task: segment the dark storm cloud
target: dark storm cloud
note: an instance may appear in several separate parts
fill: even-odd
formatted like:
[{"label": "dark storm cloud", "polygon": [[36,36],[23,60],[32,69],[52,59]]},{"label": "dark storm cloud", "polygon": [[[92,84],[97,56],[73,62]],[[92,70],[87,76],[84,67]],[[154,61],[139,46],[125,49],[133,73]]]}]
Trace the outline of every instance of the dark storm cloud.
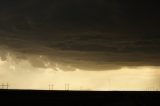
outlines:
[{"label": "dark storm cloud", "polygon": [[[16,52],[17,58],[29,60],[34,66],[41,67],[45,67],[44,62],[50,61],[52,66],[55,67],[57,63],[63,68],[68,68],[68,70],[74,70],[74,68],[77,68],[89,70],[97,70],[118,69],[124,66],[160,66],[160,59],[160,33],[159,29],[160,25],[159,17],[160,19],[159,7],[156,2],[143,2],[141,1],[137,2],[132,0],[128,1],[110,0],[91,0],[93,1],[85,0],[68,0],[70,1],[62,0],[48,0],[42,1],[42,0],[14,1],[7,2],[2,0],[0,4],[0,34],[1,56],[5,61],[5,52],[8,50]],[[46,60],[40,61],[42,60],[32,55],[42,55],[46,57]],[[33,56],[36,59],[29,58]]]}]

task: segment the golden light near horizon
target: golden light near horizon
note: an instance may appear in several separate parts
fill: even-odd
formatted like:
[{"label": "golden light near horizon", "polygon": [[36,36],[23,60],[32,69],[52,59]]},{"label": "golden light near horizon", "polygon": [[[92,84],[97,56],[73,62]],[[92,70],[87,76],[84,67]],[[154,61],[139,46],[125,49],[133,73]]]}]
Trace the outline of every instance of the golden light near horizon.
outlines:
[{"label": "golden light near horizon", "polygon": [[69,84],[69,89],[72,90],[107,90],[138,90],[142,91],[154,87],[159,89],[160,85],[159,81],[160,79],[160,67],[151,67],[147,66],[139,67],[124,67],[120,69],[117,70],[91,71],[76,69],[76,71],[66,71],[58,69],[58,67],[52,68],[38,68],[33,66],[26,60],[24,60],[17,64],[13,59],[9,56],[7,60],[3,61],[0,58],[0,83],[5,82],[10,84],[10,88],[13,89],[42,89],[46,90],[49,89],[47,84],[54,84],[54,89],[57,90],[64,90],[65,88],[65,83]]}]

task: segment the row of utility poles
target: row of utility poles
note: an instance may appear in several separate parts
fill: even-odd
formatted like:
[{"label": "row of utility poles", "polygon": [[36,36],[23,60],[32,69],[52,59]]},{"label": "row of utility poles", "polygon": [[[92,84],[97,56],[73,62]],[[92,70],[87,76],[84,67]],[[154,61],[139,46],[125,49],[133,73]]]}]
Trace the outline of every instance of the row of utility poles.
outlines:
[{"label": "row of utility poles", "polygon": [[[9,89],[9,84],[7,83],[1,83],[0,85],[0,89]],[[145,91],[160,91],[160,88],[156,87],[150,87],[145,89],[147,90]],[[70,84],[68,83],[66,83],[64,87],[65,90],[70,90]],[[49,84],[49,90],[54,90],[54,84]],[[80,90],[82,90],[82,86],[80,86]],[[110,80],[108,86],[109,88],[110,85]],[[109,90],[109,89],[108,88],[108,90]]]},{"label": "row of utility poles", "polygon": [[[70,84],[69,83],[65,83],[64,89],[66,90],[70,90]],[[110,85],[111,87],[111,80],[109,79],[106,81],[108,82],[107,87],[108,85],[108,90],[111,90]],[[54,86],[55,88],[54,84],[49,84],[48,87],[49,85],[49,90],[54,90]],[[80,90],[84,90],[82,88],[84,87],[80,86]],[[88,90],[90,90],[89,88]]]},{"label": "row of utility poles", "polygon": [[[111,83],[112,83],[110,79],[107,80],[108,84],[107,83],[108,90],[111,90]],[[65,88],[63,89],[67,90],[70,90],[70,84],[69,83],[65,83]],[[54,84],[49,84],[49,90],[54,90]],[[82,88],[84,87],[80,86],[80,90],[84,90]],[[88,90],[90,90],[89,88]]]},{"label": "row of utility poles", "polygon": [[[70,84],[66,83],[65,86],[65,90],[69,90],[70,88]],[[49,84],[49,90],[54,90],[54,84]]]},{"label": "row of utility poles", "polygon": [[149,87],[151,88],[146,88],[146,91],[160,91],[160,88],[156,87]]},{"label": "row of utility poles", "polygon": [[[71,84],[67,83],[64,85],[64,89],[67,91],[71,90],[70,89],[70,85]],[[50,84],[48,86],[50,91],[51,90],[55,90],[54,87],[55,87],[54,84]],[[83,87],[81,85],[79,90],[83,90]],[[86,89],[89,90],[91,89]]]},{"label": "row of utility poles", "polygon": [[[9,89],[9,84],[7,83],[1,83],[0,85],[0,89]],[[70,85],[71,84],[67,83],[65,85],[65,90],[70,90]],[[54,90],[54,84],[49,84],[49,90]],[[82,90],[82,87],[80,87],[80,90]]]}]

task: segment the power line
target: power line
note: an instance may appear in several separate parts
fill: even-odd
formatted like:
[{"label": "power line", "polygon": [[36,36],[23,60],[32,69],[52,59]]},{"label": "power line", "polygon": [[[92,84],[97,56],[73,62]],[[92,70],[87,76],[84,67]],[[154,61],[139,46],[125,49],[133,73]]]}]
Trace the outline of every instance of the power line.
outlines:
[{"label": "power line", "polygon": [[8,89],[9,88],[9,84],[7,82],[6,84],[2,83],[0,86],[0,89]]}]

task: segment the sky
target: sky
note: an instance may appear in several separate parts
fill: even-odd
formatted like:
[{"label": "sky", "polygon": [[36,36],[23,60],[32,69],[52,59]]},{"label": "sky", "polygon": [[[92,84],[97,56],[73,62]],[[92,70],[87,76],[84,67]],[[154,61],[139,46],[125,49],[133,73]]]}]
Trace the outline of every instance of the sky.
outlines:
[{"label": "sky", "polygon": [[55,89],[63,89],[65,83],[69,83],[73,86],[72,89],[79,89],[81,85],[85,89],[104,90],[112,89],[121,90],[144,90],[151,87],[159,87],[159,82],[160,78],[159,73],[160,59],[160,30],[159,32],[160,24],[160,16],[158,2],[154,1],[116,0],[40,0],[1,0],[0,3],[0,74],[0,83],[9,83],[16,89],[48,89],[48,83],[55,83]]}]

